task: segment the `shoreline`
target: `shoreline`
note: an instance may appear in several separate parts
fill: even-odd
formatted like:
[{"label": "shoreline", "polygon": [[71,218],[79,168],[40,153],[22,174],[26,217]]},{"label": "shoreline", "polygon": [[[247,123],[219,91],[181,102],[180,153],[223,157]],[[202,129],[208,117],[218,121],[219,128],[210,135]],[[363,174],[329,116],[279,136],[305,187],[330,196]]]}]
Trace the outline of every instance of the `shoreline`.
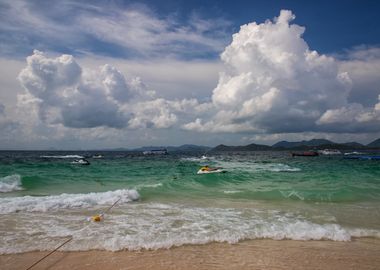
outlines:
[{"label": "shoreline", "polygon": [[[374,238],[354,238],[351,242],[315,241],[276,240],[263,239],[242,241],[236,244],[220,243],[211,243],[203,245],[186,245],[167,249],[132,251],[127,250],[114,252],[108,251],[96,251],[56,252],[31,269],[33,270],[52,269],[62,270],[85,269],[97,270],[118,269],[200,269],[305,269],[377,269],[380,264],[380,239]],[[0,264],[2,270],[25,269],[50,252],[29,252],[14,254],[0,255]]]}]

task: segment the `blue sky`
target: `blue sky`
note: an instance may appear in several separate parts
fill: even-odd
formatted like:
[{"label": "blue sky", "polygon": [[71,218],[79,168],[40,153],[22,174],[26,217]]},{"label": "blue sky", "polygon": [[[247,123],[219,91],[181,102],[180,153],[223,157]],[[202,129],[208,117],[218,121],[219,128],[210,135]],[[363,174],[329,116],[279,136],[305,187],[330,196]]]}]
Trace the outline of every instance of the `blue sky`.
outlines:
[{"label": "blue sky", "polygon": [[[282,9],[292,10],[297,16],[295,22],[307,28],[304,38],[312,48],[321,53],[340,53],[344,50],[363,45],[377,46],[379,44],[380,30],[377,23],[377,18],[380,7],[379,1],[247,1],[183,1],[165,0],[161,1],[25,1],[25,9],[53,25],[69,25],[75,29],[75,19],[83,14],[94,16],[107,14],[112,16],[112,11],[133,9],[148,11],[158,18],[163,19],[171,17],[181,26],[187,26],[191,17],[196,16],[206,20],[223,20],[226,25],[222,27],[225,35],[230,35],[239,30],[240,25],[253,21],[262,22],[273,17]],[[19,18],[11,17],[7,13],[13,1],[2,1],[0,12],[7,25],[1,27],[1,41],[13,47],[7,51],[3,51],[1,54],[26,57],[34,49],[51,50],[63,53],[79,54],[81,49],[85,49],[95,53],[118,57],[137,57],[134,52],[126,51],[114,44],[100,40],[92,35],[86,34],[75,36],[76,40],[68,40],[61,42],[43,37],[43,31],[27,29],[26,25],[17,27],[17,31],[11,31],[7,26],[15,25]],[[184,55],[188,58],[218,57],[217,49],[211,52],[192,53],[194,55]],[[230,40],[226,36],[225,43]]]},{"label": "blue sky", "polygon": [[0,0],[0,148],[16,148],[37,149],[53,147],[63,149],[125,147],[190,143],[213,145],[220,143],[231,144],[247,144],[252,142],[270,144],[280,140],[297,140],[323,137],[340,142],[355,140],[365,143],[380,137],[380,78],[380,32],[377,18],[380,5],[377,1],[107,1],[21,1]]},{"label": "blue sky", "polygon": [[200,0],[196,1],[172,1],[139,1],[150,6],[160,14],[165,14],[178,12],[180,16],[186,18],[191,12],[197,12],[207,17],[222,17],[228,20],[232,23],[231,31],[237,31],[241,25],[250,22],[254,19],[255,21],[262,22],[276,14],[280,9],[288,9],[293,11],[297,16],[296,23],[302,25],[307,25],[307,31],[304,37],[314,50],[324,53],[331,53],[338,52],[345,48],[350,48],[364,44],[379,44],[380,30],[378,26],[377,19],[380,8],[380,3],[377,1],[357,1],[353,0],[343,1],[299,1],[295,0],[287,1],[219,1],[215,0],[205,1]]}]

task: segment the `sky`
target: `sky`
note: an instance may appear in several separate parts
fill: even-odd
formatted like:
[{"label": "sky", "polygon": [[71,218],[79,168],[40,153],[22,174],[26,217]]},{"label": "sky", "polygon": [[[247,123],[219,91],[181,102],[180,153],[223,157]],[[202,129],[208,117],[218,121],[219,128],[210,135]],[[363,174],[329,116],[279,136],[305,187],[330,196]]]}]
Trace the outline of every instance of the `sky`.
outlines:
[{"label": "sky", "polygon": [[378,1],[196,1],[174,0],[151,1],[84,1],[0,0],[0,149],[89,149],[132,148],[141,146],[194,144],[213,146],[220,144],[237,145],[257,143],[270,145],[281,140],[295,141],[322,138],[338,142],[356,141],[366,144],[380,137],[380,29],[377,18],[380,7]]}]

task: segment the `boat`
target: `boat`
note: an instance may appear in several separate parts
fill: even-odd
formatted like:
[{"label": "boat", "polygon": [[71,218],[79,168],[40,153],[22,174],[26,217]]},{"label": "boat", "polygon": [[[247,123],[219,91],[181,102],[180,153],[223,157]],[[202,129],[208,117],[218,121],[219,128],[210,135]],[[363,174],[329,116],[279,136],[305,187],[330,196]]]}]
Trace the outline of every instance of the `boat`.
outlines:
[{"label": "boat", "polygon": [[146,155],[164,155],[168,154],[168,153],[167,149],[155,149],[151,150],[143,151],[143,154]]},{"label": "boat", "polygon": [[93,155],[92,158],[97,159],[103,158],[103,155],[99,154],[95,155]]},{"label": "boat", "polygon": [[71,164],[84,165],[90,165],[90,162],[88,160],[84,159],[79,159],[72,161]]},{"label": "boat", "polygon": [[306,151],[302,152],[295,152],[291,153],[293,157],[298,156],[306,156],[310,157],[313,156],[317,156],[319,155],[318,152],[314,151]]},{"label": "boat", "polygon": [[342,153],[342,152],[336,149],[326,149],[322,150],[319,150],[318,153],[324,155],[341,155]]},{"label": "boat", "polygon": [[347,156],[348,155],[362,155],[366,153],[354,151],[352,152],[347,152],[343,154]]},{"label": "boat", "polygon": [[206,165],[207,166],[205,166],[198,170],[197,174],[202,174],[219,173],[223,173],[228,172],[221,167],[211,168]]}]

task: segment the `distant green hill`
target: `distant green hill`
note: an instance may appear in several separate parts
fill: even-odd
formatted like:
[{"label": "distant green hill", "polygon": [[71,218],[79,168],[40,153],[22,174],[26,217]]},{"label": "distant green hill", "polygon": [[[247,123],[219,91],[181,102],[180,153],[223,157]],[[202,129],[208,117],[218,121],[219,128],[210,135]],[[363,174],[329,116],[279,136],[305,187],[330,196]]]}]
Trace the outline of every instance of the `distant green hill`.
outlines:
[{"label": "distant green hill", "polygon": [[276,143],[271,146],[258,144],[253,143],[248,145],[242,146],[229,146],[221,144],[213,148],[207,146],[203,146],[190,144],[186,144],[179,146],[147,146],[131,150],[123,148],[108,149],[114,151],[127,151],[140,152],[159,149],[167,149],[168,152],[199,152],[197,153],[212,151],[216,151],[220,152],[225,151],[257,151],[280,150],[301,150],[324,149],[329,149],[350,150],[372,148],[380,148],[380,138],[365,146],[359,143],[355,142],[340,143],[336,143],[326,139],[313,139],[308,141],[304,140],[303,141],[295,142],[281,141]]},{"label": "distant green hill", "polygon": [[380,138],[376,140],[375,140],[372,142],[368,144],[367,143],[367,147],[374,148],[376,148],[380,147]]},{"label": "distant green hill", "polygon": [[206,146],[202,146],[190,144],[183,144],[185,145],[177,146],[147,146],[139,148],[133,149],[133,151],[139,152],[155,150],[160,149],[165,149],[169,152],[205,152],[211,149],[211,147]]},{"label": "distant green hill", "polygon": [[244,146],[228,146],[221,144],[212,149],[212,151],[262,151],[271,150],[272,148],[272,147],[267,145],[251,144]]},{"label": "distant green hill", "polygon": [[366,148],[365,147],[365,146],[359,143],[355,142],[346,142],[348,143],[344,143],[340,145],[346,145],[344,146],[350,147],[354,149]]},{"label": "distant green hill", "polygon": [[277,144],[272,145],[273,148],[290,148],[309,147],[314,147],[324,145],[328,145],[335,144],[334,142],[324,139],[311,139],[313,140],[305,141],[305,140],[298,142],[294,142],[282,141],[275,143]]},{"label": "distant green hill", "polygon": [[167,147],[167,149],[170,153],[170,151],[176,152],[203,152],[207,151],[211,149],[211,147],[205,146],[196,145],[190,144],[186,144],[176,147]]},{"label": "distant green hill", "polygon": [[374,148],[380,147],[380,139],[375,141],[370,144],[366,146],[356,142],[338,143],[333,142],[329,140],[323,139],[311,139],[313,140],[295,142],[281,141],[274,144],[272,146],[256,144],[251,144],[244,146],[228,146],[221,144],[212,149],[212,151],[255,151],[278,150],[297,150],[332,149],[347,150],[364,149],[370,147]]}]

